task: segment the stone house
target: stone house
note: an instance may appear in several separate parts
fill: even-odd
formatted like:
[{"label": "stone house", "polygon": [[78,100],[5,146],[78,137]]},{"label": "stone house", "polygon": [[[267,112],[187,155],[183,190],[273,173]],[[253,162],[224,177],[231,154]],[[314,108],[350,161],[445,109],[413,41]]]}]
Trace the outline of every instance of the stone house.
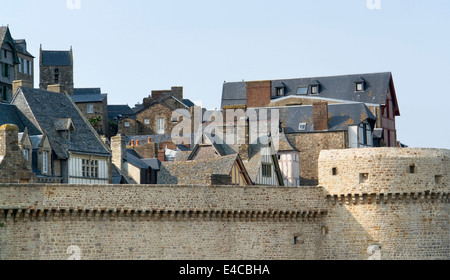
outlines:
[{"label": "stone house", "polygon": [[21,39],[19,40],[14,40],[17,53],[19,60],[19,64],[16,65],[15,70],[15,80],[24,81],[28,83],[29,87],[34,88],[34,56],[28,52],[26,40]]},{"label": "stone house", "polygon": [[75,88],[71,96],[72,100],[79,108],[84,115],[90,122],[99,135],[109,136],[108,131],[108,113],[107,94],[102,94],[100,88]]},{"label": "stone house", "polygon": [[16,80],[15,73],[15,68],[20,62],[18,54],[16,49],[14,40],[11,35],[9,27],[1,26],[0,29],[0,102],[10,102],[14,93],[12,91],[12,85],[14,80]]},{"label": "stone house", "polygon": [[24,88],[20,87],[11,104],[16,107],[24,126],[28,129],[33,148],[33,160],[39,162],[33,168],[37,174],[61,178],[62,183],[77,184],[106,184],[111,183],[112,174],[111,163],[111,153],[108,146],[101,140],[99,136],[68,95],[37,89]]},{"label": "stone house", "polygon": [[53,87],[57,86],[59,91],[67,94],[72,95],[74,91],[73,66],[73,52],[71,47],[69,51],[59,51],[43,50],[41,44],[40,51],[40,83],[39,88],[45,90],[50,90],[49,87]]},{"label": "stone house", "polygon": [[400,112],[397,100],[392,74],[389,71],[384,73],[377,73],[337,76],[262,81],[242,82],[224,83],[223,87],[222,102],[222,108],[226,109],[238,105],[243,105],[248,108],[263,107],[283,107],[290,106],[311,105],[319,101],[325,101],[331,104],[338,103],[352,103],[357,102],[365,104],[376,118],[376,124],[375,129],[383,129],[383,145],[390,147],[396,147],[397,143],[396,122],[396,117],[400,116]]},{"label": "stone house", "polygon": [[5,124],[0,127],[0,183],[35,183],[35,176],[32,171],[28,161],[25,158],[19,145],[19,127],[13,124]]},{"label": "stone house", "polygon": [[178,124],[180,118],[172,118],[173,112],[179,109],[189,109],[195,105],[189,100],[183,98],[183,87],[172,87],[172,90],[152,91],[152,95],[143,100],[142,108],[136,112],[134,114],[119,121],[118,128],[118,133],[128,135],[158,135],[171,134],[172,129]]}]

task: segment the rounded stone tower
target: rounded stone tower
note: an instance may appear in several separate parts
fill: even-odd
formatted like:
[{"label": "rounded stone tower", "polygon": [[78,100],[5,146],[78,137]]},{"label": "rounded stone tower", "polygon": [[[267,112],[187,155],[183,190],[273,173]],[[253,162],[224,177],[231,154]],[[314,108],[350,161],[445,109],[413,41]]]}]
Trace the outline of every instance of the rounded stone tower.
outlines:
[{"label": "rounded stone tower", "polygon": [[450,150],[426,149],[375,148],[373,149],[358,149],[322,151],[319,160],[319,184],[325,189],[330,209],[327,219],[328,233],[324,241],[324,258],[329,259],[450,259],[449,202],[449,192]]}]

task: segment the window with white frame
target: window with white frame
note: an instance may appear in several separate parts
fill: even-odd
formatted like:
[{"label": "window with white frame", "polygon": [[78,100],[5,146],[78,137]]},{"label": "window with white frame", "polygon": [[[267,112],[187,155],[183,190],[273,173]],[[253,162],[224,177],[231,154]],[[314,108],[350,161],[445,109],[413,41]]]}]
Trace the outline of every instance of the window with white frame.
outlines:
[{"label": "window with white frame", "polygon": [[94,178],[98,178],[99,176],[99,167],[98,160],[93,160],[83,159],[82,162],[82,177]]},{"label": "window with white frame", "polygon": [[144,123],[145,125],[149,125],[150,123],[150,119],[144,119]]},{"label": "window with white frame", "polygon": [[125,122],[124,125],[126,127],[130,127],[130,122]]},{"label": "window with white frame", "polygon": [[164,129],[164,118],[158,118],[157,125],[157,133],[160,134],[164,134],[165,130]]},{"label": "window with white frame", "polygon": [[94,112],[94,104],[87,104],[87,113],[89,114],[93,114]]},{"label": "window with white frame", "polygon": [[48,172],[48,152],[46,151],[44,151],[42,155],[42,172],[43,174],[47,174]]},{"label": "window with white frame", "polygon": [[364,90],[364,82],[357,82],[356,85],[356,91],[359,92],[363,92]]}]

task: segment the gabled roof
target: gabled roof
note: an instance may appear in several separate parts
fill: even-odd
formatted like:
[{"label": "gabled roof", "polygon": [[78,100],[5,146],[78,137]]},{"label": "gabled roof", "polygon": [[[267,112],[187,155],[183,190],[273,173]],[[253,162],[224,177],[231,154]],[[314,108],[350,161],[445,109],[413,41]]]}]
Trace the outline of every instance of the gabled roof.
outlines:
[{"label": "gabled roof", "polygon": [[287,139],[285,133],[280,133],[279,136],[279,151],[298,151],[297,148],[296,148],[290,144],[289,140]]},{"label": "gabled roof", "polygon": [[41,64],[44,66],[72,66],[72,56],[70,51],[46,51],[42,50]]},{"label": "gabled roof", "polygon": [[26,46],[26,40],[24,39],[17,39],[19,40],[14,40],[16,49],[17,52],[33,58],[35,57],[27,51]]},{"label": "gabled roof", "polygon": [[140,158],[136,153],[130,152],[134,150],[127,149],[127,162],[132,165],[140,169],[150,169],[154,170],[159,171],[160,169],[161,162],[157,159],[156,158],[150,159],[144,159]]},{"label": "gabled roof", "polygon": [[208,180],[210,179],[212,175],[230,175],[233,167],[237,160],[239,160],[239,156],[237,154],[211,159],[187,161],[165,162],[162,163],[160,171],[158,175],[158,184],[172,184],[195,185],[206,185]]},{"label": "gabled roof", "polygon": [[75,127],[71,118],[62,118],[60,119],[55,119],[54,122],[54,127],[56,131],[74,131],[75,129]]},{"label": "gabled roof", "polygon": [[[303,86],[320,85],[320,91],[318,95],[312,95],[313,96],[359,102],[374,104],[385,104],[389,89],[394,96],[396,91],[393,87],[392,76],[391,72],[384,72],[382,73],[376,73],[336,76],[289,79],[272,80],[272,96],[276,96],[276,88],[283,86],[285,96],[296,96],[298,87]],[[231,83],[224,83],[223,87],[222,102],[222,107],[233,105],[247,105],[246,82],[235,82]],[[355,82],[363,80],[365,84],[363,92],[356,92]],[[395,96],[394,98],[394,106],[398,107]],[[311,96],[311,90],[309,88],[307,96]]]},{"label": "gabled roof", "polygon": [[13,49],[14,61],[15,64],[19,64],[20,63],[19,60],[17,53],[16,47],[13,39],[9,30],[9,27],[5,26],[0,26],[0,48],[5,44],[9,44],[12,48]]},{"label": "gabled roof", "polygon": [[[20,88],[17,95],[14,98],[12,102],[34,126],[33,128],[28,127],[30,135],[41,135],[46,133],[53,150],[60,159],[65,159],[69,158],[69,152],[80,154],[110,156],[111,154],[109,150],[101,140],[93,128],[83,116],[76,105],[71,101],[70,97],[64,94],[51,92],[38,89]],[[70,140],[66,139],[62,134],[57,131],[58,127],[54,122],[62,119],[71,119],[71,122],[76,130],[70,132]]]}]

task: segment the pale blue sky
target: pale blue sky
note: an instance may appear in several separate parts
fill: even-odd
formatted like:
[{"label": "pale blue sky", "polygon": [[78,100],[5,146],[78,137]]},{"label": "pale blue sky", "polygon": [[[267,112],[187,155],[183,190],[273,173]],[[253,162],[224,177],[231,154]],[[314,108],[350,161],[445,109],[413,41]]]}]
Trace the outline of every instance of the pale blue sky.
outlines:
[{"label": "pale blue sky", "polygon": [[109,94],[109,103],[134,105],[154,89],[168,89],[172,86],[183,86],[185,97],[195,101],[201,100],[206,108],[219,108],[223,81],[259,80],[338,75],[389,71],[393,73],[401,115],[397,121],[398,139],[411,147],[450,148],[450,131],[445,112],[449,110],[450,90],[447,86],[450,74],[450,0],[381,0],[381,10],[368,10],[366,0],[352,0],[278,1],[253,0],[201,1],[197,0],[155,1],[133,0],[126,1],[108,0],[81,0],[81,10],[68,10],[65,0],[0,0],[0,25],[9,24],[14,39],[27,39],[29,51],[37,57],[40,43],[47,50],[67,50],[73,45],[75,64],[75,87],[101,87],[102,91]]}]

